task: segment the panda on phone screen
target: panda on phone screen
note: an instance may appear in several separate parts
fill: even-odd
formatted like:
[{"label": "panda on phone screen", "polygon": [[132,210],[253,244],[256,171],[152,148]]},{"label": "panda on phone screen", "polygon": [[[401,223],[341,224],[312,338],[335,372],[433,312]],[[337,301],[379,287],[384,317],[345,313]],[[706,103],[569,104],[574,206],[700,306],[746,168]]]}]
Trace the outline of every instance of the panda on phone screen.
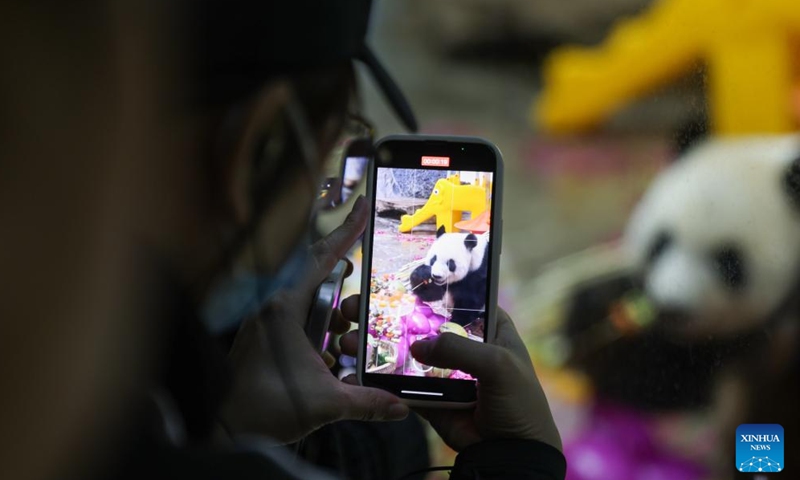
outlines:
[{"label": "panda on phone screen", "polygon": [[446,233],[443,226],[437,230],[437,237],[431,246],[422,264],[413,270],[410,276],[411,287],[418,298],[426,302],[443,301],[445,308],[452,311],[451,321],[463,326],[468,325],[483,316],[486,301],[488,269],[489,241],[483,236],[477,236],[471,233]]}]

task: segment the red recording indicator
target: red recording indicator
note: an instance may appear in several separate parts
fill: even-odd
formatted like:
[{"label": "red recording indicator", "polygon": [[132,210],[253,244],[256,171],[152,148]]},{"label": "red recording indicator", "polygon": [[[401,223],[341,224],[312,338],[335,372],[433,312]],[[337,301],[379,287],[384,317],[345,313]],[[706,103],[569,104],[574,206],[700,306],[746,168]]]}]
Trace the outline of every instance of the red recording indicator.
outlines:
[{"label": "red recording indicator", "polygon": [[423,156],[421,159],[421,166],[444,167],[449,167],[450,163],[450,157],[428,156]]}]

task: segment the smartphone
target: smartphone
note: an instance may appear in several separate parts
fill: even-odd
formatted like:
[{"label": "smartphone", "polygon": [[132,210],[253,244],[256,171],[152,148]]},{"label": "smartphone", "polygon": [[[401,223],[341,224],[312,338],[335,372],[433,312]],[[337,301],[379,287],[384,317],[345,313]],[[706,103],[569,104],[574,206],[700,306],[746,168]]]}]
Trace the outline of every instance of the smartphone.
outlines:
[{"label": "smartphone", "polygon": [[340,296],[345,274],[347,269],[347,262],[343,260],[339,260],[334,268],[324,281],[320,284],[315,293],[315,299],[310,310],[305,329],[307,337],[317,351],[321,353],[327,348],[328,332],[331,319],[334,309],[338,307]]},{"label": "smartphone", "polygon": [[499,257],[501,251],[502,213],[502,157],[497,147],[485,140],[473,137],[402,135],[383,138],[376,144],[367,167],[367,197],[371,205],[371,213],[364,236],[360,317],[360,337],[357,376],[361,384],[388,390],[412,405],[434,407],[468,407],[476,401],[476,379],[465,372],[423,365],[411,356],[409,349],[413,342],[451,332],[482,343],[494,337]]}]

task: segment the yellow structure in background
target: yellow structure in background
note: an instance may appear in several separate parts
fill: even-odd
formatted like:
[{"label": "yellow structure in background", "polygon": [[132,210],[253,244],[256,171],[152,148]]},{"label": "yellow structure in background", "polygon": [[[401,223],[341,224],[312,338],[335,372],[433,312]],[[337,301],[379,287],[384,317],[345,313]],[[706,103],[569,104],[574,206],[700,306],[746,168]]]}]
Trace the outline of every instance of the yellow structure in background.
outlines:
[{"label": "yellow structure in background", "polygon": [[648,11],[636,18],[619,23],[605,43],[596,48],[563,47],[554,51],[544,66],[544,90],[533,110],[532,119],[536,125],[552,133],[575,132],[595,127],[625,104],[683,75],[702,62],[707,66],[707,86],[711,127],[716,134],[780,133],[798,130],[798,119],[796,113],[800,70],[800,0],[660,0]]},{"label": "yellow structure in background", "polygon": [[411,215],[402,215],[399,231],[403,233],[410,232],[412,228],[434,216],[436,217],[437,229],[444,226],[446,233],[454,233],[454,224],[462,219],[462,212],[470,211],[473,219],[485,211],[487,205],[486,186],[490,184],[483,179],[476,180],[475,184],[461,185],[460,176],[456,174],[439,180],[435,183],[434,188],[425,205]]}]

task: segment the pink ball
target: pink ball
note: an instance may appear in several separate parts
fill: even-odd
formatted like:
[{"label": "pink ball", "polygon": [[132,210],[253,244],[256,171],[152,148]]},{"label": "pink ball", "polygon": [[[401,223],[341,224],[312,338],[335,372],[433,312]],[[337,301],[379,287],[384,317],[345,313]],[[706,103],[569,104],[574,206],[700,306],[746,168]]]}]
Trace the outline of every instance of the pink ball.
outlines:
[{"label": "pink ball", "polygon": [[406,321],[406,329],[407,333],[414,335],[427,334],[432,330],[427,316],[415,310],[411,315],[405,317]]},{"label": "pink ball", "polygon": [[430,316],[433,312],[432,308],[417,298],[417,299],[414,310],[419,313],[426,316]]}]

